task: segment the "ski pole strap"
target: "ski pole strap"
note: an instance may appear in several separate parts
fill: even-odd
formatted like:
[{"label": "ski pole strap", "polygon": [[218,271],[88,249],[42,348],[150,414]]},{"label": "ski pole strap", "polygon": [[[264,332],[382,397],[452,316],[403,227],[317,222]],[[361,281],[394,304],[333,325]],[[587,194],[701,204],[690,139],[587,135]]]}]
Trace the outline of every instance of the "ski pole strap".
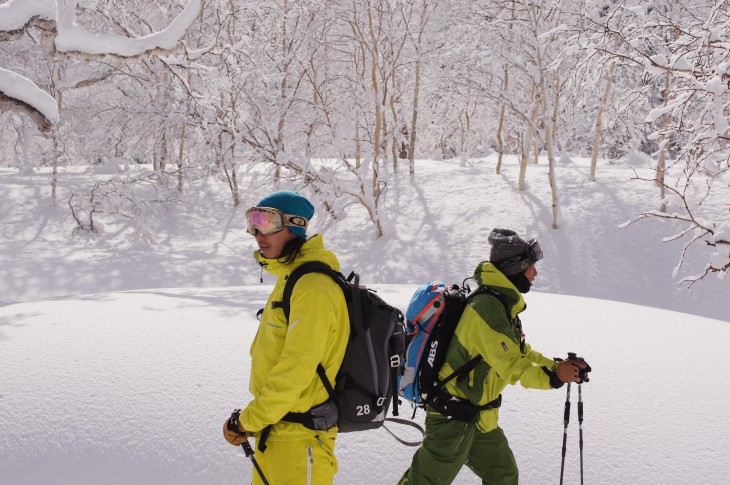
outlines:
[{"label": "ski pole strap", "polygon": [[415,447],[420,445],[423,441],[423,437],[425,437],[425,432],[424,428],[417,423],[412,421],[401,418],[394,418],[385,418],[385,421],[410,426],[417,429],[421,434],[422,438],[418,441],[407,441],[399,437],[391,431],[388,427],[383,424],[383,428],[392,436],[399,442],[404,445],[411,447]]}]

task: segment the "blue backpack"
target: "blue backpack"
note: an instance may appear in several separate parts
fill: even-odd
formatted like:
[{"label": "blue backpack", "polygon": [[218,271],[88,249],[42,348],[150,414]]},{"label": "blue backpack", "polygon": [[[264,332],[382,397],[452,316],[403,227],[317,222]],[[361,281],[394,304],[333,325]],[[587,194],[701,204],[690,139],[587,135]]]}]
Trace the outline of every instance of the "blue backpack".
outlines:
[{"label": "blue backpack", "polygon": [[[509,307],[503,295],[488,287],[480,286],[473,293],[468,286],[448,285],[441,282],[429,282],[420,286],[413,295],[406,311],[406,354],[399,381],[399,394],[421,408],[428,404],[445,414],[460,419],[454,415],[464,416],[463,421],[475,414],[479,409],[464,402],[465,411],[444,408],[442,400],[454,401],[457,399],[442,395],[444,385],[451,380],[469,374],[483,357],[477,356],[443,379],[438,380],[438,373],[445,361],[446,353],[460,318],[469,300],[478,294],[489,294],[499,299],[510,317]],[[499,403],[495,402],[481,408],[499,407]]]}]

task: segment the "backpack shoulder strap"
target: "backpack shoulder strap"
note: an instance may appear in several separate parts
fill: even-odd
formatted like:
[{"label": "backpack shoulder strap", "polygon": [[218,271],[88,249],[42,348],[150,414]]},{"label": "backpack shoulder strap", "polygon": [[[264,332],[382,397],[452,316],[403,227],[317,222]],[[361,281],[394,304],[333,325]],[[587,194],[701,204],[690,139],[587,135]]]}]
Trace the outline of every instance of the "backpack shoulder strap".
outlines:
[{"label": "backpack shoulder strap", "polygon": [[478,288],[467,296],[467,301],[480,294],[488,294],[498,299],[503,306],[505,310],[508,322],[512,322],[511,306],[509,304],[505,296],[501,293],[487,286],[479,286]]},{"label": "backpack shoulder strap", "polygon": [[[282,308],[286,319],[287,325],[289,320],[291,296],[295,285],[300,278],[306,274],[311,273],[322,273],[331,277],[342,289],[346,302],[350,297],[350,291],[347,283],[342,274],[334,270],[328,265],[322,262],[316,261],[311,261],[303,264],[294,269],[287,279],[284,289],[281,301],[276,302],[272,302],[272,308]],[[335,391],[332,385],[327,378],[325,370],[321,363],[319,363],[316,370],[319,377],[331,398],[334,399]]]},{"label": "backpack shoulder strap", "polygon": [[331,277],[342,289],[347,301],[349,297],[349,289],[346,282],[341,274],[333,269],[328,265],[322,262],[316,261],[311,261],[303,264],[294,269],[287,279],[284,289],[281,301],[271,303],[273,308],[282,308],[288,325],[290,309],[290,303],[295,284],[300,278],[306,274],[315,272],[325,274]]},{"label": "backpack shoulder strap", "polygon": [[[482,359],[482,355],[477,355],[442,380],[437,380],[435,384],[435,388],[439,389],[443,387],[446,383],[455,378],[461,378],[473,370]],[[479,286],[477,289],[467,295],[466,298],[467,304],[474,297],[480,294],[488,294],[498,299],[502,304],[506,312],[508,321],[511,322],[512,320],[510,307],[505,297],[500,293],[493,289],[486,286]]]}]

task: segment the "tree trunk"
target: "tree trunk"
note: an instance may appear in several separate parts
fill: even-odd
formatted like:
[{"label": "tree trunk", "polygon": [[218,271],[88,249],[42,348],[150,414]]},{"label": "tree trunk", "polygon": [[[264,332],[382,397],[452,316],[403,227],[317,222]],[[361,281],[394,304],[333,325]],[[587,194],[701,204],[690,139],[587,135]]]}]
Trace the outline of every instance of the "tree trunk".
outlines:
[{"label": "tree trunk", "polygon": [[596,117],[596,121],[594,127],[594,134],[593,149],[591,161],[591,166],[589,180],[594,182],[596,179],[596,170],[602,136],[602,120],[606,105],[611,92],[615,65],[613,63],[609,68],[609,73]]},{"label": "tree trunk", "polygon": [[168,154],[168,149],[167,128],[163,124],[162,131],[162,138],[160,146],[160,150],[159,167],[160,170],[165,170],[167,162]]},{"label": "tree trunk", "polygon": [[[62,145],[60,137],[60,119],[52,128],[52,140],[53,144],[52,165],[51,197],[54,205],[56,204],[57,198],[58,174],[58,168],[61,156],[62,156]],[[57,97],[56,101],[59,114],[61,113],[61,109],[63,96],[63,90],[57,90]]]},{"label": "tree trunk", "polygon": [[504,128],[505,112],[506,108],[504,104],[501,105],[500,110],[497,132],[496,137],[497,137],[498,153],[498,158],[495,170],[496,174],[500,174],[504,153],[504,145],[502,136],[503,126]]},{"label": "tree trunk", "polygon": [[667,207],[665,201],[666,194],[665,189],[665,179],[666,159],[670,138],[663,138],[657,162],[655,177],[656,184],[659,188],[660,192],[660,211],[665,212]]},{"label": "tree trunk", "polygon": [[409,163],[409,174],[412,179],[415,174],[415,151],[417,136],[418,103],[420,87],[421,69],[420,57],[416,64],[415,71],[413,102],[411,125],[409,137],[408,155]]},{"label": "tree trunk", "polygon": [[538,113],[540,109],[541,99],[540,100],[542,86],[536,86],[534,96],[534,105],[530,116],[531,122],[531,132],[532,134],[531,145],[533,153],[533,163],[538,165],[539,161],[540,141],[540,137],[536,127],[537,125]]},{"label": "tree trunk", "polygon": [[557,70],[555,74],[556,75],[555,86],[554,101],[553,110],[551,118],[552,128],[551,132],[552,134],[552,142],[554,149],[557,145],[556,142],[556,138],[558,127],[558,123],[560,95],[560,82],[560,70]]},{"label": "tree trunk", "polygon": [[287,24],[289,16],[288,0],[284,0],[283,9],[284,14],[282,20],[282,48],[281,55],[284,56],[282,71],[282,77],[280,85],[279,114],[279,118],[277,126],[277,132],[274,141],[274,163],[276,163],[275,176],[276,181],[279,181],[281,174],[281,169],[279,153],[284,152],[284,132],[286,124],[285,114],[288,96],[287,92],[288,80],[288,68],[290,61],[290,54],[288,44],[288,29]]},{"label": "tree trunk", "polygon": [[362,148],[360,136],[360,131],[359,120],[356,120],[355,127],[355,166],[359,171],[362,161]]},{"label": "tree trunk", "polygon": [[52,171],[51,186],[51,196],[54,206],[57,199],[58,173],[58,169],[59,159],[61,155],[60,139],[57,126],[54,126],[52,135],[53,139]]},{"label": "tree trunk", "polygon": [[400,124],[400,120],[397,120],[396,115],[395,104],[393,99],[391,96],[390,100],[391,110],[393,117],[393,122],[391,140],[391,150],[393,173],[397,173],[398,167],[398,142],[397,135],[398,131],[395,126]]},{"label": "tree trunk", "polygon": [[536,52],[537,67],[539,74],[539,79],[538,84],[540,97],[543,102],[542,108],[544,124],[544,137],[545,147],[547,151],[549,165],[548,176],[551,190],[552,226],[555,230],[559,228],[559,201],[555,173],[555,161],[553,143],[553,138],[551,130],[551,124],[548,115],[548,111],[546,90],[544,58],[541,45],[537,47]]},{"label": "tree trunk", "polygon": [[231,148],[231,187],[234,207],[238,207],[240,204],[240,197],[238,184],[237,177],[237,171],[235,161],[235,143]]},{"label": "tree trunk", "polygon": [[525,134],[521,134],[518,141],[521,148],[520,151],[520,165],[518,186],[518,190],[523,192],[526,188],[526,171],[528,162],[529,154],[529,149],[530,147]]},{"label": "tree trunk", "polygon": [[379,56],[378,46],[375,42],[376,38],[374,29],[371,6],[368,1],[368,16],[370,31],[370,37],[373,42],[371,53],[371,88],[373,92],[373,97],[375,113],[375,118],[373,148],[372,173],[372,194],[374,202],[378,200],[380,193],[380,179],[379,174],[381,133],[383,122],[383,116],[379,93],[380,93],[377,73],[377,69]]},{"label": "tree trunk", "polygon": [[[591,158],[591,166],[589,180],[596,181],[596,176],[597,162],[599,154],[600,146],[602,139],[602,121],[606,106],[611,92],[615,70],[615,64],[611,63],[608,72],[607,80],[596,117],[592,157]],[[618,51],[619,40],[618,36],[614,39],[613,49],[614,53]],[[617,25],[621,25],[622,13],[618,15],[618,21]]]},{"label": "tree trunk", "polygon": [[[495,173],[500,175],[504,154],[503,133],[506,109],[506,105],[502,101],[500,109],[497,132],[496,134],[498,147],[498,158]],[[506,94],[509,87],[509,71],[508,64],[504,64],[503,69],[504,70],[503,91]],[[516,15],[516,0],[513,0],[511,9],[512,21],[509,25],[509,30],[512,30]],[[524,148],[523,146],[522,152],[524,152]]]},{"label": "tree trunk", "polygon": [[184,184],[184,163],[183,159],[184,155],[184,150],[186,131],[186,125],[184,122],[181,130],[177,163],[178,171],[177,169],[178,192],[183,192]]}]

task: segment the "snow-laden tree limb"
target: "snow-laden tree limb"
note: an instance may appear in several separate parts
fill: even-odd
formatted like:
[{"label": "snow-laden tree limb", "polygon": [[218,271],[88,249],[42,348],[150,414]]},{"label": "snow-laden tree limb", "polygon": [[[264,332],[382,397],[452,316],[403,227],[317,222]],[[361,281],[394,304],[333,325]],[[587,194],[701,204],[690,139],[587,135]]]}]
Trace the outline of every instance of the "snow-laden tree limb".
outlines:
[{"label": "snow-laden tree limb", "polygon": [[[77,0],[69,0],[63,3],[52,0],[10,0],[0,6],[0,41],[13,41],[27,29],[34,27],[42,29],[47,36],[55,36],[53,47],[58,52],[72,54],[88,59],[101,57],[133,58],[156,53],[166,53],[175,48],[187,30],[200,13],[201,0],[190,0],[185,7],[165,29],[145,36],[134,38],[117,35],[98,35],[88,31],[76,23]],[[60,119],[56,100],[37,86],[33,81],[7,70],[0,69],[0,110],[6,111],[11,110],[28,115],[45,133]]]},{"label": "snow-laden tree limb", "polygon": [[53,124],[58,121],[59,115],[55,99],[37,86],[34,82],[16,73],[0,68],[0,110],[7,111],[15,111],[29,116],[38,126],[42,131],[47,132]]},{"label": "snow-laden tree limb", "polygon": [[0,6],[0,33],[7,32],[21,31],[28,27],[35,19],[47,20],[55,22],[57,14],[57,5],[55,0],[10,0]]},{"label": "snow-laden tree limb", "polygon": [[96,55],[117,56],[127,58],[137,57],[157,51],[168,51],[174,49],[189,27],[200,13],[201,4],[199,0],[190,0],[183,10],[165,29],[142,37],[134,38],[124,37],[117,35],[99,35],[92,33],[75,23],[75,12],[76,0],[72,0],[62,13],[59,8],[58,33],[54,43],[58,52],[73,53],[84,55]]}]

